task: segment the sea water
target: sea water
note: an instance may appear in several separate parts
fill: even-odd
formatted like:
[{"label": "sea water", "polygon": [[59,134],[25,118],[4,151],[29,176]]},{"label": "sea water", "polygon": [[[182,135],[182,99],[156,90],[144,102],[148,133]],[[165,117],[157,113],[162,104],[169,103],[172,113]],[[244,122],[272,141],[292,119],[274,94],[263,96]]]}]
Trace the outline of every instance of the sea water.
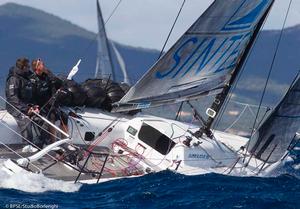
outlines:
[{"label": "sea water", "polygon": [[262,209],[271,208],[286,209],[291,208],[295,209],[300,208],[300,166],[299,162],[293,161],[288,163],[278,176],[265,178],[259,177],[237,177],[214,174],[209,174],[194,176],[187,176],[167,171],[147,175],[140,177],[116,180],[99,184],[90,185],[84,184],[74,184],[56,180],[51,180],[41,175],[35,174],[19,174],[15,176],[9,176],[0,171],[0,208],[63,208],[70,209],[85,208],[89,209],[98,208],[113,208],[160,209],[169,208],[173,209],[182,208],[213,208],[217,209],[228,208],[245,208]]},{"label": "sea water", "polygon": [[[59,180],[55,180],[47,178],[41,174],[27,173],[29,172],[20,173],[12,175],[8,175],[7,173],[1,170],[0,171],[0,188],[20,190],[24,192],[35,193],[41,193],[49,191],[58,191],[67,193],[74,192],[78,191],[82,185],[80,184],[75,184]],[[1,193],[0,197],[1,199],[3,195]]]}]

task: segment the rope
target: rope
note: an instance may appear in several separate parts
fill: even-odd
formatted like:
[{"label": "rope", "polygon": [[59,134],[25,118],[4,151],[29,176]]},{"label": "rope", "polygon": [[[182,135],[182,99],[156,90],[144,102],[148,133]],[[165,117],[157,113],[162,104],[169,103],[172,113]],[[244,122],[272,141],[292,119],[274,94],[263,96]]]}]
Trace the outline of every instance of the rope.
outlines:
[{"label": "rope", "polygon": [[[248,106],[249,108],[252,107],[259,107],[259,105],[245,103],[233,100],[230,100],[230,102],[234,102],[233,103],[245,106]],[[270,107],[266,106],[260,106],[267,109]]]},{"label": "rope", "polygon": [[176,23],[182,10],[184,5],[186,1],[187,0],[183,0],[183,2],[178,13],[172,26],[170,31],[164,44],[161,50],[157,60],[160,59],[160,58],[162,55],[168,41],[171,35],[171,33],[172,33]]},{"label": "rope", "polygon": [[102,131],[100,136],[99,136],[91,143],[87,149],[87,153],[86,151],[84,155],[86,157],[88,154],[88,152],[92,152],[93,149],[99,144],[112,132],[115,127],[121,120],[120,118],[117,118]]},{"label": "rope", "polygon": [[225,129],[225,133],[226,132],[234,126],[240,119],[246,110],[248,106],[245,106],[245,107],[242,112],[241,112],[239,116],[229,127]]},{"label": "rope", "polygon": [[251,113],[254,118],[256,117],[255,113],[253,112],[251,108],[249,108],[250,113]]},{"label": "rope", "polygon": [[[240,102],[232,100],[230,101],[233,102],[236,104],[244,106],[244,109],[240,112],[238,117],[237,118],[229,127],[225,129],[225,132],[232,128],[240,119],[248,108],[249,111],[253,117],[254,118],[255,118],[255,114],[252,109],[251,107],[259,107],[258,105],[254,105]],[[270,110],[270,108],[266,106],[262,106],[267,109],[266,113],[265,114]]]}]

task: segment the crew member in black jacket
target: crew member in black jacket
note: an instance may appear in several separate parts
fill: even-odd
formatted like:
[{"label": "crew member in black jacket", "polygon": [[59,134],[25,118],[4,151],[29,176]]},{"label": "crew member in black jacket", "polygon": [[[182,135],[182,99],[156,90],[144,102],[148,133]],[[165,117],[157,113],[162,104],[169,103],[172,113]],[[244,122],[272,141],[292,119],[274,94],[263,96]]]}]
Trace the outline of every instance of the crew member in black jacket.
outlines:
[{"label": "crew member in black jacket", "polygon": [[[66,114],[60,110],[56,102],[55,94],[61,84],[59,79],[53,75],[51,71],[45,67],[44,62],[40,58],[32,61],[31,66],[33,71],[33,75],[31,76],[31,80],[33,84],[33,96],[35,101],[40,107],[41,114],[49,119],[53,123],[58,120],[62,121],[61,122],[61,129],[67,133],[68,132],[67,128],[67,124],[68,118]],[[45,137],[51,140],[46,143],[52,143],[56,141],[55,137],[56,133],[55,129],[51,126],[47,126],[46,129],[52,134],[46,134]]]},{"label": "crew member in black jacket", "polygon": [[38,146],[42,146],[38,142],[34,142],[33,139],[32,128],[32,124],[30,118],[33,114],[33,112],[39,113],[39,109],[38,106],[34,105],[32,83],[30,79],[33,73],[30,71],[29,60],[26,58],[18,58],[15,66],[10,68],[8,76],[6,82],[6,97],[7,101],[6,106],[7,111],[15,118],[20,129],[21,135],[26,139],[32,142]]},{"label": "crew member in black jacket", "polygon": [[51,105],[51,100],[53,95],[56,91],[55,84],[56,80],[57,80],[50,70],[49,70],[44,66],[44,62],[40,59],[36,59],[32,61],[32,69],[33,73],[31,77],[31,80],[33,84],[33,96],[36,103],[37,104],[43,109],[45,108],[49,108],[49,105]]}]

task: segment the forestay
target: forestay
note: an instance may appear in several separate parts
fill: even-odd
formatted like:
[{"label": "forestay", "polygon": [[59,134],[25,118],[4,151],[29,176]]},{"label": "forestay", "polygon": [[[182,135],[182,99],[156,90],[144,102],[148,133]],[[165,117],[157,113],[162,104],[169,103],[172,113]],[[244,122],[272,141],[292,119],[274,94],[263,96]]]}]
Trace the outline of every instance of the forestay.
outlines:
[{"label": "forestay", "polygon": [[216,0],[161,59],[137,82],[115,107],[115,111],[122,111],[145,108],[160,105],[166,103],[174,103],[200,97],[204,95],[215,93],[219,93],[228,82],[231,74],[235,69],[249,42],[259,22],[275,0]]},{"label": "forestay", "polygon": [[276,108],[272,112],[262,125],[257,130],[249,144],[247,152],[248,151],[257,158],[262,160],[268,163],[272,163],[276,162],[281,159],[284,154],[294,138],[296,133],[299,128],[300,120],[300,78],[299,75],[297,79],[287,93]]},{"label": "forestay", "polygon": [[109,50],[109,46],[107,37],[104,23],[101,10],[99,3],[99,1],[97,0],[97,5],[98,25],[98,31],[97,40],[98,44],[97,55],[97,61],[96,65],[95,78],[109,78],[109,76],[111,80],[115,80],[115,77],[113,69],[111,55]]}]

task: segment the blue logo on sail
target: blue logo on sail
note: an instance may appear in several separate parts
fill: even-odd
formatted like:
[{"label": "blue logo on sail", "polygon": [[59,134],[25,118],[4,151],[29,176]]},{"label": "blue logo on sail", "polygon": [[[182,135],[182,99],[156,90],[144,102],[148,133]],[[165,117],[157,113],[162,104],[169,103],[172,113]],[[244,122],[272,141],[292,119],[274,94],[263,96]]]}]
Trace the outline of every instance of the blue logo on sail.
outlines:
[{"label": "blue logo on sail", "polygon": [[[174,64],[170,69],[163,71],[157,71],[155,75],[157,79],[164,79],[165,77],[169,77],[173,79],[180,76],[181,78],[185,76],[191,72],[193,68],[194,76],[198,76],[201,71],[206,68],[209,68],[210,74],[218,73],[219,72],[232,69],[235,65],[238,59],[237,58],[242,47],[244,47],[245,40],[249,39],[251,33],[245,33],[247,34],[240,35],[240,34],[225,38],[206,38],[202,39],[194,37],[187,40],[174,52],[173,57]],[[182,51],[186,51],[190,51],[189,56],[183,57],[181,55]]]},{"label": "blue logo on sail", "polygon": [[270,1],[268,0],[262,0],[262,2],[244,16],[240,17],[240,13],[243,13],[242,8],[244,8],[246,2],[249,2],[249,0],[245,0],[237,10],[234,14],[229,20],[223,28],[222,31],[228,31],[237,30],[248,29],[256,22],[258,17],[262,14],[262,12],[266,6],[267,5],[268,5]]},{"label": "blue logo on sail", "polygon": [[[250,38],[253,33],[254,27],[262,16],[266,9],[270,4],[271,0],[241,0],[237,9],[232,11],[232,15],[224,26],[219,32],[222,36],[214,36],[206,35],[201,33],[191,37],[191,36],[186,35],[170,53],[168,59],[174,61],[169,63],[168,67],[165,66],[154,73],[156,79],[163,79],[167,78],[174,79],[179,79],[187,76],[195,78],[201,76],[200,73],[204,71],[203,75],[207,76],[211,76],[221,72],[223,73],[227,70],[229,73],[235,67],[239,59],[239,57],[249,42]],[[229,34],[223,35],[223,31],[230,32]],[[238,31],[245,29],[247,31]]]}]

